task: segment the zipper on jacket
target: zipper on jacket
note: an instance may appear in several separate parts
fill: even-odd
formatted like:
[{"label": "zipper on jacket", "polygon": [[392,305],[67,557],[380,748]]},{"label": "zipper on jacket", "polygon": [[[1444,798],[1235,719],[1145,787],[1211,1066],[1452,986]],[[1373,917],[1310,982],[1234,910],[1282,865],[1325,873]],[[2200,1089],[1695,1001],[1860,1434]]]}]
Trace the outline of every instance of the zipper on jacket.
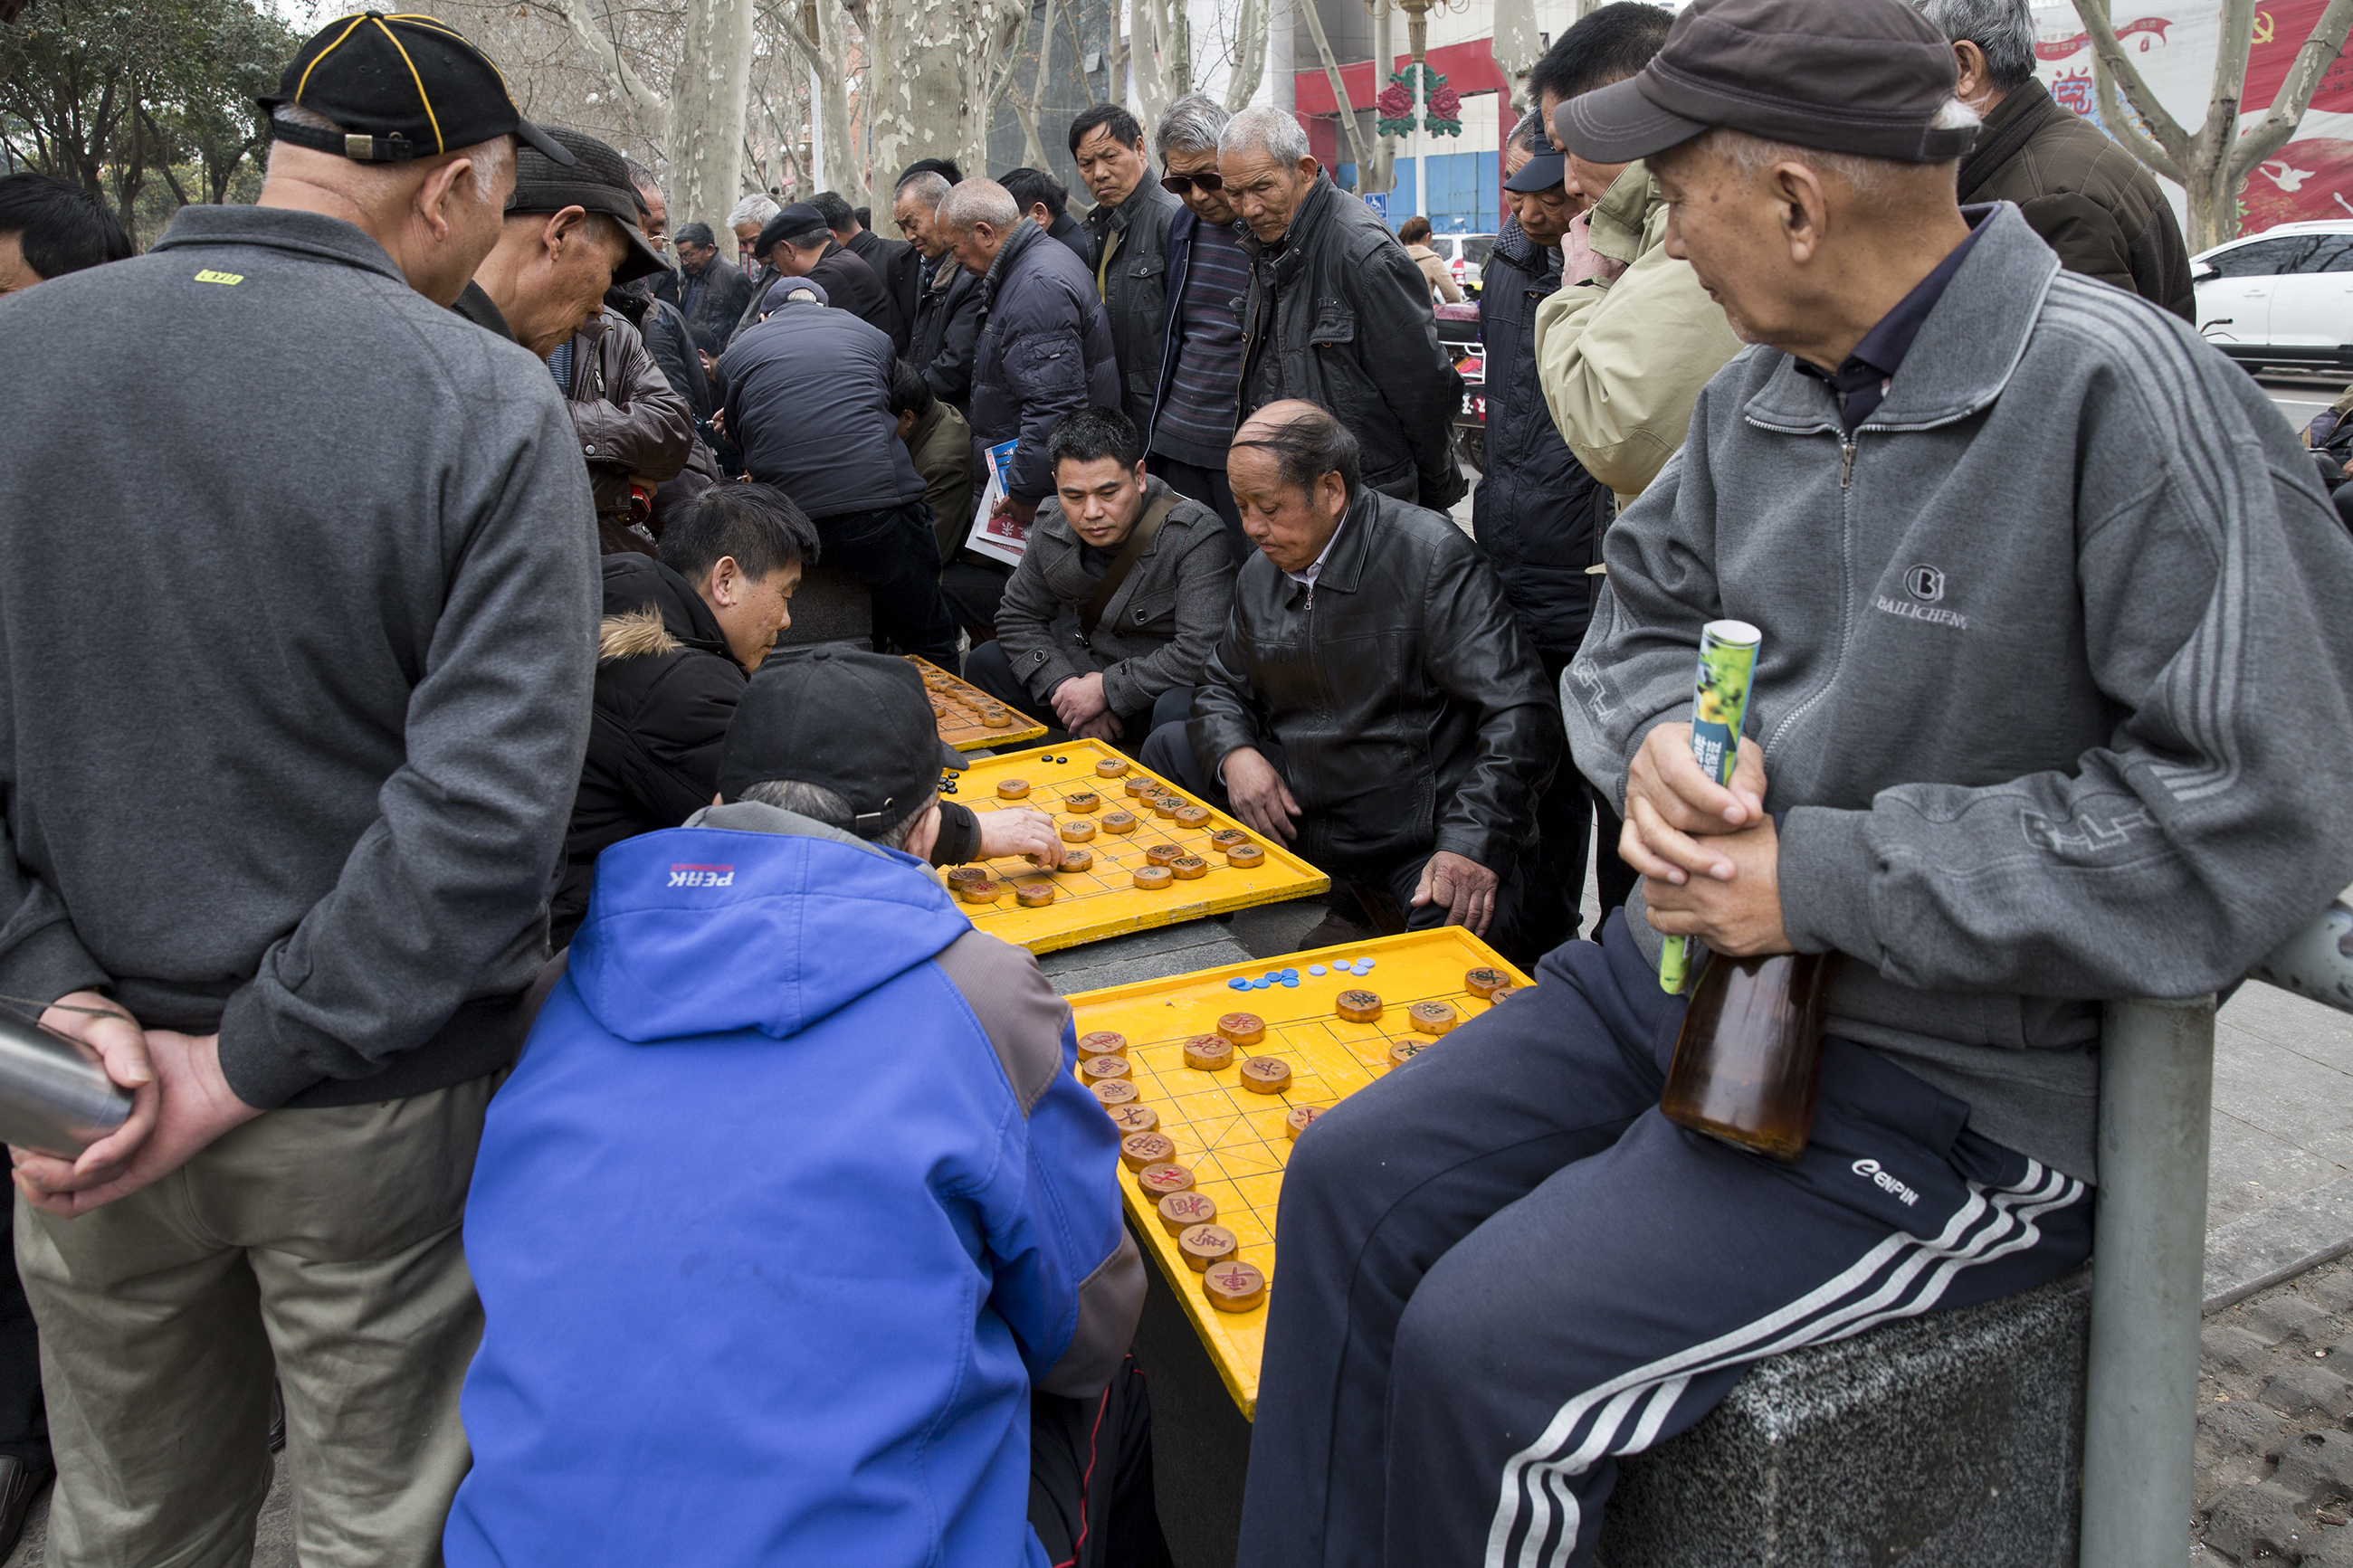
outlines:
[{"label": "zipper on jacket", "polygon": [[1857,452],[1857,445],[1852,436],[1848,436],[1842,442],[1840,478],[1840,486],[1842,491],[1850,486]]}]

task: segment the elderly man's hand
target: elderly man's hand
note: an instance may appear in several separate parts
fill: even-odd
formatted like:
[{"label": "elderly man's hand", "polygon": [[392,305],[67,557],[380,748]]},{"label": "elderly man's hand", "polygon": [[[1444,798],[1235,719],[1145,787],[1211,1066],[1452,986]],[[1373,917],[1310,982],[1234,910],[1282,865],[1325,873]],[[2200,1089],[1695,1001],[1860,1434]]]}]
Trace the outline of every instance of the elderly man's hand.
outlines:
[{"label": "elderly man's hand", "polygon": [[1091,719],[1069,727],[1069,733],[1074,738],[1096,739],[1114,744],[1124,737],[1124,725],[1117,716],[1107,710]]},{"label": "elderly man's hand", "polygon": [[124,1123],[70,1163],[49,1157],[49,1163],[93,1184],[113,1179],[155,1129],[159,1097],[145,1034],[136,1021],[120,1004],[97,992],[82,991],[63,996],[43,1012],[41,1026],[80,1041],[97,1052],[111,1080],[133,1092],[133,1106]]},{"label": "elderly man's hand", "polygon": [[1620,855],[1639,874],[1676,882],[1702,874],[1725,880],[1734,870],[1718,839],[1749,827],[1764,817],[1763,798],[1767,786],[1760,747],[1743,737],[1730,788],[1720,786],[1691,755],[1689,724],[1660,725],[1649,734],[1630,766]]},{"label": "elderly man's hand", "polygon": [[1221,765],[1225,786],[1236,815],[1258,832],[1290,842],[1297,837],[1293,823],[1303,811],[1271,764],[1255,748],[1240,747],[1227,755]]},{"label": "elderly man's hand", "polygon": [[1059,868],[1062,859],[1062,847],[1051,815],[1031,808],[1005,808],[975,813],[979,828],[979,859],[992,859],[1019,855],[1037,855],[1047,868]]},{"label": "elderly man's hand", "polygon": [[150,1119],[146,1132],[126,1150],[120,1148],[123,1131],[94,1146],[75,1162],[11,1147],[16,1184],[33,1207],[71,1218],[140,1190],[178,1168],[226,1132],[261,1113],[239,1100],[227,1084],[219,1064],[217,1035],[193,1037],[167,1031],[144,1031],[145,1056],[154,1076],[134,1100],[134,1121],[143,1102]]},{"label": "elderly man's hand", "polygon": [[1418,908],[1436,902],[1448,907],[1447,924],[1466,927],[1475,935],[1484,935],[1493,917],[1499,878],[1495,872],[1465,857],[1446,851],[1438,851],[1425,863],[1411,904]]},{"label": "elderly man's hand", "polygon": [[1651,926],[1669,936],[1697,935],[1714,951],[1735,958],[1794,952],[1784,928],[1778,886],[1778,831],[1768,816],[1755,826],[1708,839],[1709,849],[1727,857],[1734,869],[1727,878],[1700,877],[1673,881],[1646,875],[1642,889]]},{"label": "elderly man's hand", "polygon": [[1092,671],[1086,674],[1067,679],[1056,686],[1049,700],[1063,728],[1074,734],[1080,733],[1080,727],[1107,712],[1109,705],[1101,671]]}]

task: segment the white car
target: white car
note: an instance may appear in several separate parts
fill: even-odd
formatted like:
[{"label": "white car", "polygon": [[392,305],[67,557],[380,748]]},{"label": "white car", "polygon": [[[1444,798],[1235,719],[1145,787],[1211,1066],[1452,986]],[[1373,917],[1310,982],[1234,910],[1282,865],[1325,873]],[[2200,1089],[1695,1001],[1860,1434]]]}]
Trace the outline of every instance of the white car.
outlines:
[{"label": "white car", "polygon": [[2292,222],[2211,249],[2191,259],[2198,325],[2208,341],[2252,370],[2261,365],[2353,371],[2353,221]]},{"label": "white car", "polygon": [[1435,233],[1425,242],[1446,262],[1458,287],[1470,294],[1477,293],[1481,286],[1483,265],[1490,255],[1496,237],[1491,233]]}]

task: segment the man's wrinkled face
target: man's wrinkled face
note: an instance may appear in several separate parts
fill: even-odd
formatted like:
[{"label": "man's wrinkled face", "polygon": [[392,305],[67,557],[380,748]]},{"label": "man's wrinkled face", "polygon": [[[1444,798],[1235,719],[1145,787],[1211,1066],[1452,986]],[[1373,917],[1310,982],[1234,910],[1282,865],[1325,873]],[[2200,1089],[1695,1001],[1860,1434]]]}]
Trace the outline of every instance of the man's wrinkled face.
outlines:
[{"label": "man's wrinkled face", "polygon": [[543,359],[598,315],[614,269],[627,255],[627,243],[617,223],[571,208],[555,216],[520,215],[508,222],[530,226],[532,249],[527,264],[514,275],[518,297],[501,305],[517,341]]},{"label": "man's wrinkled face", "polygon": [[717,255],[715,245],[703,245],[693,241],[679,240],[676,245],[676,252],[683,270],[691,276],[699,276]]},{"label": "man's wrinkled face", "polygon": [[1298,206],[1313,186],[1320,167],[1311,156],[1285,165],[1264,148],[1246,148],[1220,156],[1219,166],[1229,200],[1253,235],[1265,244],[1282,239]]},{"label": "man's wrinkled face", "polygon": [[937,208],[930,207],[911,193],[900,195],[894,205],[893,219],[904,238],[928,260],[935,260],[946,248],[944,238],[936,236],[936,226],[932,222]]},{"label": "man's wrinkled face", "polygon": [[659,253],[668,248],[668,216],[665,199],[659,190],[649,187],[638,187],[638,195],[647,208],[639,226],[649,243]]},{"label": "man's wrinkled face", "polygon": [[[1229,193],[1222,187],[1219,156],[1216,150],[1171,151],[1165,163],[1165,173],[1171,177],[1180,176],[1195,182],[1187,188],[1181,198],[1201,222],[1230,226],[1238,219]],[[1219,189],[1206,189],[1198,182],[1202,175],[1220,181]]]},{"label": "man's wrinkled face", "polygon": [[949,236],[949,248],[958,265],[975,277],[986,277],[1003,241],[989,224],[975,223],[968,230]]},{"label": "man's wrinkled face", "polygon": [[1778,206],[1763,180],[1706,150],[1710,138],[1701,137],[1654,156],[1649,163],[1667,205],[1665,247],[1670,256],[1689,261],[1698,279],[1723,310],[1735,334],[1748,343],[1788,341],[1798,314],[1794,274]]},{"label": "man's wrinkled face", "polygon": [[1539,193],[1507,192],[1514,214],[1527,237],[1541,247],[1557,246],[1580,208],[1573,202],[1562,186],[1556,185]]},{"label": "man's wrinkled face", "polygon": [[1114,207],[1125,201],[1150,171],[1141,136],[1132,145],[1120,142],[1105,126],[1096,126],[1083,138],[1072,153],[1082,179],[1099,203]]},{"label": "man's wrinkled face", "polygon": [[1056,466],[1056,487],[1064,517],[1083,543],[1097,549],[1113,548],[1126,542],[1141,515],[1147,477],[1145,464],[1140,461],[1131,467],[1115,456],[1089,460],[1066,458]]},{"label": "man's wrinkled face", "polygon": [[1283,480],[1279,455],[1261,447],[1236,446],[1229,450],[1227,472],[1246,535],[1278,569],[1292,573],[1303,572],[1318,559],[1335,533],[1346,509],[1346,489],[1338,473],[1327,473],[1305,489]]},{"label": "man's wrinkled face", "polygon": [[739,267],[750,264],[754,260],[753,250],[764,224],[756,219],[733,226],[732,231],[736,242]]},{"label": "man's wrinkled face", "polygon": [[703,593],[737,662],[748,671],[756,670],[774,647],[778,637],[791,626],[790,601],[803,573],[798,563],[773,571],[756,582],[734,573],[733,558],[722,558]]}]

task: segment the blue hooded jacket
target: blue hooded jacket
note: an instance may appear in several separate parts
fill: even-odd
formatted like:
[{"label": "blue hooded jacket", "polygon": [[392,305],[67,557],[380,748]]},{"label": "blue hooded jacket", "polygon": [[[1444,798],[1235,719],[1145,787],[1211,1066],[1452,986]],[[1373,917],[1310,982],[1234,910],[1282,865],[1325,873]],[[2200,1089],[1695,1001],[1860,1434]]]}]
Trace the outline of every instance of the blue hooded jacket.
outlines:
[{"label": "blue hooded jacket", "polygon": [[601,856],[589,911],[517,1068],[491,1106],[467,1209],[467,1250],[487,1319],[460,1406],[475,1458],[445,1532],[453,1568],[546,1564],[1044,1564],[1028,1521],[1029,1390],[1092,1395],[1120,1364],[1142,1303],[1142,1262],[1119,1219],[1114,1127],[1074,1076],[1071,1016],[1024,951],[977,932],[916,861],[773,807],[739,803],[616,846]]}]

